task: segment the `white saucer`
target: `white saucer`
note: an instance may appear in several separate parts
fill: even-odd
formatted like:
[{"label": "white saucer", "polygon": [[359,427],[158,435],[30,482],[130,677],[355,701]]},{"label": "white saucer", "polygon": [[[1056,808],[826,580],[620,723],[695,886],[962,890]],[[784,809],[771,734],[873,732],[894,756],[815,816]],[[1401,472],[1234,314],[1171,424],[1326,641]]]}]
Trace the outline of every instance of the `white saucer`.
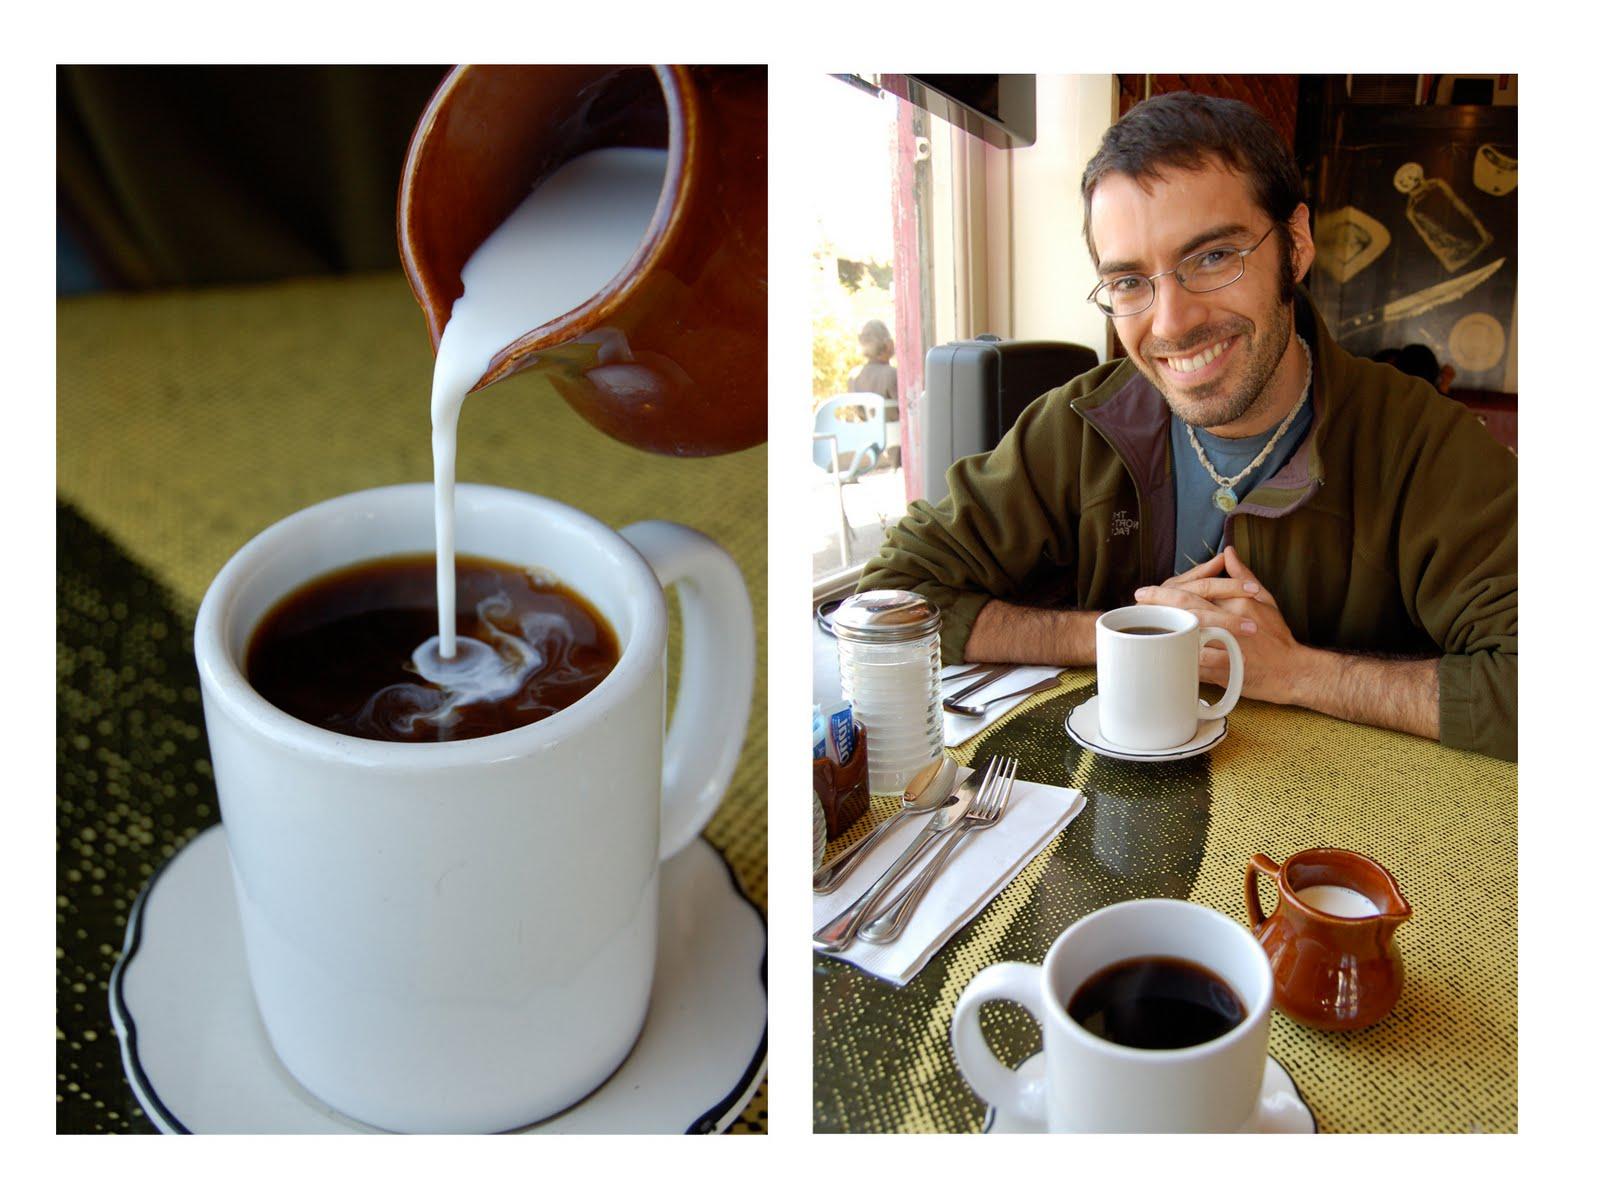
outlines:
[{"label": "white saucer", "polygon": [[[129,1083],[153,1124],[166,1133],[370,1133],[379,1131],[333,1111],[297,1084],[277,1060],[259,1020],[247,974],[225,836],[220,825],[206,830],[181,850],[149,883],[131,913],[124,951],[110,981],[111,1010]],[[698,839],[662,866],[656,976],[645,1027],[630,1056],[602,1087],[566,1112],[519,1131],[549,1133],[695,1133],[724,1131],[753,1097],[766,1071],[766,931],[763,916],[739,890],[726,863],[706,841]]]},{"label": "white saucer", "polygon": [[1065,722],[1067,732],[1075,742],[1096,753],[1121,760],[1156,762],[1181,760],[1202,754],[1219,744],[1227,733],[1227,717],[1200,721],[1194,738],[1173,748],[1155,751],[1131,749],[1112,743],[1100,733],[1098,717],[1098,696],[1093,696],[1072,709]]},{"label": "white saucer", "polygon": [[[1266,1065],[1259,1104],[1256,1111],[1239,1132],[1273,1134],[1315,1133],[1317,1129],[1313,1114],[1301,1098],[1292,1080],[1279,1062],[1269,1056]],[[1025,1119],[1010,1112],[991,1107],[986,1115],[983,1132],[999,1134],[1043,1133],[1048,1130],[1043,1123]],[[1019,1075],[1035,1079],[1043,1072],[1044,1058],[1042,1052],[1031,1057],[1018,1068]]]}]

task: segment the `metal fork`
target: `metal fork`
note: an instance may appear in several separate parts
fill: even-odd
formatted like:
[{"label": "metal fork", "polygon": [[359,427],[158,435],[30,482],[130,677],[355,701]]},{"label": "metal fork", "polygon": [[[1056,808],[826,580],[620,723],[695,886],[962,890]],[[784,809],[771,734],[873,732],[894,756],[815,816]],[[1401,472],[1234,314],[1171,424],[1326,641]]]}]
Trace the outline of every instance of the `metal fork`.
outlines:
[{"label": "metal fork", "polygon": [[1015,757],[998,757],[991,761],[988,773],[977,797],[960,824],[945,840],[938,853],[892,905],[869,922],[859,933],[859,938],[872,943],[888,943],[898,938],[914,910],[946,862],[969,835],[998,823],[1007,808],[1019,765]]}]

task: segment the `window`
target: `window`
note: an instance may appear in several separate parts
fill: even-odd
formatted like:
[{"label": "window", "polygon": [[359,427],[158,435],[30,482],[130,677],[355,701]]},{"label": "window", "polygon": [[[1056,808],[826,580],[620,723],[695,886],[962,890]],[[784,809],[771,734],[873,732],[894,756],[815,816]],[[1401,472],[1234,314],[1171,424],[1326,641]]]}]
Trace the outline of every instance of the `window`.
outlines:
[{"label": "window", "polygon": [[[884,533],[923,492],[918,426],[926,351],[935,345],[991,332],[1003,338],[1059,339],[1085,344],[1104,354],[1107,329],[1103,316],[1082,299],[1096,279],[1082,243],[1078,177],[1115,113],[1116,80],[1108,75],[1040,76],[1022,87],[1037,114],[1035,135],[1002,148],[864,80],[815,75],[806,96],[817,130],[810,174],[814,223],[811,258],[813,482],[810,505],[814,596],[853,585],[862,565],[878,551]],[[881,323],[894,348],[889,358],[869,359],[865,349],[879,333],[869,323]],[[882,79],[884,87],[910,93],[903,77]],[[1017,85],[1017,76],[997,75],[1002,93]]]},{"label": "window", "polygon": [[879,549],[885,531],[906,509],[900,383],[906,355],[902,285],[896,273],[896,170],[901,102],[820,73],[809,80],[819,128],[811,168],[814,221],[809,292],[813,342],[810,410],[814,469],[809,510],[814,582],[825,585],[851,582],[862,564]]}]

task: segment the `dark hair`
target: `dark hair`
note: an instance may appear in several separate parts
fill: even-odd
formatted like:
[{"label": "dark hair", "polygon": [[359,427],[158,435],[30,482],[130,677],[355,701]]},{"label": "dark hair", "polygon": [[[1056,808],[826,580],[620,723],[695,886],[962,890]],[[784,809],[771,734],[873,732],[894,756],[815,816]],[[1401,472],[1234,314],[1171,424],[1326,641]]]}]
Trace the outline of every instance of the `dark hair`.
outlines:
[{"label": "dark hair", "polygon": [[1303,201],[1301,177],[1284,140],[1257,110],[1246,103],[1182,91],[1151,97],[1136,105],[1107,131],[1096,154],[1086,166],[1081,185],[1084,236],[1092,259],[1099,262],[1090,230],[1090,204],[1096,184],[1108,174],[1126,174],[1142,183],[1168,167],[1196,171],[1218,161],[1244,177],[1256,203],[1276,224],[1284,225]]},{"label": "dark hair", "polygon": [[1409,375],[1420,378],[1436,386],[1441,369],[1438,361],[1432,350],[1422,343],[1411,343],[1399,349],[1386,349],[1393,354],[1386,356],[1382,353],[1377,357]]}]

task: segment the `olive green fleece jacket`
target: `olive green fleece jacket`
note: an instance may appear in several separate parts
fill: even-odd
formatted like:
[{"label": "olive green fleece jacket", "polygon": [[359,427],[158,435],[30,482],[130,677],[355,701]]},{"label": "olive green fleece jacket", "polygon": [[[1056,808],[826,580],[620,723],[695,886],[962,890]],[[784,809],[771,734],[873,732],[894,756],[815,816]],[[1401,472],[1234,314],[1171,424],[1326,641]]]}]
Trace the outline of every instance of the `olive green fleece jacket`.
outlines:
[{"label": "olive green fleece jacket", "polygon": [[[1352,356],[1337,345],[1303,293],[1296,296],[1297,327],[1314,352],[1311,429],[1285,466],[1254,489],[1229,516],[1223,535],[1272,593],[1298,642],[1349,652],[1438,656],[1441,743],[1516,759],[1517,613],[1516,461],[1466,409],[1388,365]],[[992,452],[960,459],[948,471],[949,496],[937,505],[916,501],[863,572],[860,589],[906,588],[926,596],[943,610],[943,658],[960,662],[975,618],[990,599],[1061,609],[1104,610],[1132,603],[1135,588],[1165,582],[1173,567],[1176,509],[1167,405],[1157,389],[1128,361],[1102,365],[1033,402]]]}]

